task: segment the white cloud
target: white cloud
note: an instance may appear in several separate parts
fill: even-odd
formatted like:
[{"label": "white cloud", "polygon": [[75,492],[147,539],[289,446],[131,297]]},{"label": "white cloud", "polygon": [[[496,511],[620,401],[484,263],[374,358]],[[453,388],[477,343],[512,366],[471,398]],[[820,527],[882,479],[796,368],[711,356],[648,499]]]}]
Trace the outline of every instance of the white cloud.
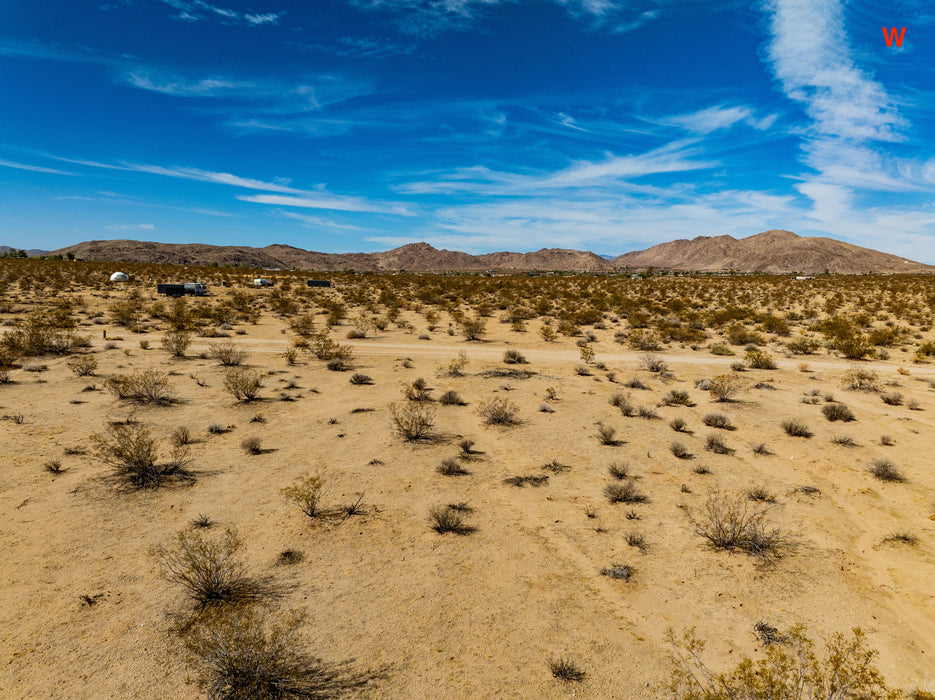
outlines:
[{"label": "white cloud", "polygon": [[308,193],[303,196],[263,195],[238,195],[237,200],[269,205],[356,212],[382,213],[409,216],[414,215],[401,204],[372,202],[366,199],[358,197],[334,195],[323,193]]},{"label": "white cloud", "polygon": [[125,232],[148,231],[153,231],[157,228],[152,224],[122,224],[118,225],[110,225],[106,226],[106,229],[113,232]]},{"label": "white cloud", "polygon": [[72,176],[76,174],[74,173],[61,170],[31,165],[0,159],[0,167],[4,167],[28,171],[50,174],[65,175]]},{"label": "white cloud", "polygon": [[742,122],[755,129],[760,130],[768,129],[774,122],[778,115],[769,115],[761,119],[756,119],[753,109],[743,106],[728,106],[716,105],[711,107],[690,113],[678,115],[669,118],[667,122],[683,128],[694,133],[707,134],[723,129],[728,129],[738,123]]},{"label": "white cloud", "polygon": [[[838,184],[871,187],[876,183],[886,189],[892,189],[896,180],[881,176],[880,168],[889,164],[872,150],[870,143],[903,141],[907,122],[898,112],[898,102],[888,94],[884,87],[859,67],[851,54],[845,29],[844,10],[841,0],[767,0],[764,5],[770,14],[771,39],[767,52],[774,72],[786,96],[802,106],[810,120],[803,145],[806,163],[820,173],[824,179]],[[846,156],[846,163],[842,165],[841,156]]]},{"label": "white cloud", "polygon": [[242,13],[238,11],[213,5],[203,0],[159,0],[164,4],[177,11],[173,18],[182,21],[195,22],[219,16],[226,23],[236,23],[251,26],[259,26],[269,24],[276,24],[284,12],[255,13]]}]

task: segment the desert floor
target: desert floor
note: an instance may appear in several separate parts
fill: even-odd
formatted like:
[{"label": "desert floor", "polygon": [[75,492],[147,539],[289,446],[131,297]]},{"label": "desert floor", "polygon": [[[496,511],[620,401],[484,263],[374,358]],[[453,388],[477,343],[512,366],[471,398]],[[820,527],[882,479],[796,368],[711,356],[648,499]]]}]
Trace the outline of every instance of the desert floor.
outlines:
[{"label": "desert floor", "polygon": [[[412,329],[389,328],[365,339],[346,341],[347,325],[333,329],[333,338],[354,348],[353,370],[335,373],[309,353],[290,366],[282,357],[292,336],[271,313],[230,340],[250,351],[246,365],[267,374],[259,402],[238,403],[223,389],[224,367],[203,354],[216,339],[196,338],[185,359],[171,359],[160,347],[161,331],[138,335],[110,324],[81,327],[99,364],[95,377],[75,377],[65,357],[45,356],[9,372],[13,383],[0,385],[0,600],[0,696],[11,698],[202,698],[172,626],[189,604],[183,590],[165,579],[153,549],[167,546],[202,513],[215,521],[211,533],[236,528],[249,570],[270,575],[286,589],[271,610],[305,612],[307,649],[326,660],[356,659],[357,667],[386,670],[361,696],[377,698],[659,698],[670,667],[665,631],[696,627],[712,667],[725,670],[760,648],[753,626],[763,620],[782,629],[802,621],[816,637],[861,626],[890,686],[935,691],[935,399],[933,366],[894,359],[860,364],[877,372],[884,390],[903,394],[902,405],[886,405],[878,393],[843,390],[842,379],[853,363],[825,354],[806,358],[776,355],[778,369],[740,372],[748,388],[732,403],[716,403],[694,381],[725,373],[742,356],[720,357],[686,348],[662,352],[670,377],[641,369],[641,355],[612,342],[612,330],[596,331],[595,360],[607,366],[579,376],[579,350],[569,337],[550,343],[489,319],[485,340],[466,343],[443,322],[430,334],[421,315],[404,311]],[[167,454],[171,432],[184,425],[192,431],[195,483],[142,492],[123,491],[104,478],[110,469],[94,458],[90,436],[131,415],[151,428]],[[776,497],[767,517],[791,542],[784,556],[773,564],[709,547],[690,525],[712,491],[744,495],[757,486]],[[425,377],[435,398],[453,388],[468,405],[437,405],[435,439],[410,444],[395,433],[389,409],[407,383]],[[144,369],[168,372],[178,401],[170,406],[138,406],[116,399],[105,387],[105,378]],[[362,500],[366,511],[348,518],[310,519],[280,493],[305,471],[326,469],[325,508]],[[611,462],[628,464],[647,503],[611,504],[603,495]],[[428,526],[432,506],[467,502],[472,534],[438,534]],[[488,427],[477,411],[481,403],[496,396],[516,403],[520,424]],[[458,455],[462,437],[476,442],[464,476],[444,476],[435,471],[441,460]],[[554,680],[547,662],[560,656],[572,660],[587,674],[581,683]],[[851,407],[857,422],[828,422],[820,412],[828,394]],[[882,482],[867,472],[872,460],[889,458],[906,477],[902,482]],[[608,400],[620,392],[636,407],[654,407],[660,419],[623,416]],[[462,349],[469,357],[463,378],[437,375]],[[780,425],[786,418],[804,419],[814,436],[790,437]],[[707,452],[704,439],[716,432],[736,451],[732,456]],[[728,415],[736,430],[713,430],[700,420],[712,411]],[[659,406],[671,389],[686,390],[696,406]],[[525,474],[550,476],[541,487],[507,485],[503,479]],[[635,574],[626,582],[601,575],[602,567],[632,565]],[[615,427],[619,445],[602,445],[595,436],[599,424]],[[485,370],[530,369],[528,379],[484,375]],[[253,435],[262,439],[262,454],[245,455],[240,442]],[[504,350],[518,349],[530,363],[505,365]],[[918,545],[883,541],[896,531],[913,534]],[[288,567],[277,563],[285,549],[305,555]],[[682,416],[693,434],[676,433],[668,422]],[[694,456],[676,459],[669,446],[678,440]],[[627,533],[645,535],[645,549],[627,545]],[[372,376],[372,385],[351,385],[353,371]],[[42,465],[59,458],[65,471],[53,476]],[[211,422],[234,427],[223,435],[206,432]],[[650,387],[643,391],[622,386],[635,376]],[[553,473],[542,468],[554,460],[570,468]],[[857,443],[849,447],[831,442],[844,434]],[[771,454],[753,453],[764,442]]]}]

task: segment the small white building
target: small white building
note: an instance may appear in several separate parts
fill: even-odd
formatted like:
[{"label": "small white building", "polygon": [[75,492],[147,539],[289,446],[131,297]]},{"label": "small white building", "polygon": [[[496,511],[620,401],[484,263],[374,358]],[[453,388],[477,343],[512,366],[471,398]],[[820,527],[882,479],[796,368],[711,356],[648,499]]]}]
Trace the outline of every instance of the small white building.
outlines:
[{"label": "small white building", "polygon": [[129,280],[129,276],[125,273],[121,272],[114,272],[110,277],[110,282],[126,282]]}]

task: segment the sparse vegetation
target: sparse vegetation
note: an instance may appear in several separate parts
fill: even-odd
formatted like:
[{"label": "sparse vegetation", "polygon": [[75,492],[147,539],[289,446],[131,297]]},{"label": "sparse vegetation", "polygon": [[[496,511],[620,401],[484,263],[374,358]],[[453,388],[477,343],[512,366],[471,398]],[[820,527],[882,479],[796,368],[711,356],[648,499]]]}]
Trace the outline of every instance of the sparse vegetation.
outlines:
[{"label": "sparse vegetation", "polygon": [[399,403],[395,402],[390,405],[390,413],[397,433],[407,441],[413,441],[426,439],[432,436],[434,431],[435,408],[428,403],[420,402],[407,402]]},{"label": "sparse vegetation", "polygon": [[776,643],[764,644],[764,655],[757,660],[743,658],[733,670],[719,674],[710,669],[701,658],[705,644],[695,634],[694,628],[685,631],[680,639],[670,630],[667,637],[672,651],[673,669],[665,696],[677,700],[731,700],[736,698],[763,699],[811,698],[827,700],[895,700],[902,695],[897,691],[888,689],[875,664],[877,651],[866,648],[865,634],[855,627],[850,638],[835,632],[824,641],[824,655],[818,655],[804,625],[798,624],[774,636]]},{"label": "sparse vegetation", "polygon": [[259,399],[259,392],[263,385],[263,379],[261,375],[255,371],[237,368],[233,368],[226,371],[224,382],[224,387],[237,401],[246,402],[250,402]]},{"label": "sparse vegetation", "polygon": [[314,518],[320,515],[319,503],[323,494],[326,481],[323,470],[315,472],[306,472],[299,476],[292,485],[281,490],[282,496],[288,501],[297,505],[302,512],[310,518]]},{"label": "sparse vegetation", "polygon": [[879,480],[886,482],[902,482],[906,480],[904,476],[894,463],[886,459],[875,459],[869,468],[870,473]]},{"label": "sparse vegetation", "polygon": [[503,398],[494,398],[481,402],[477,411],[488,425],[514,425],[519,423],[518,413],[519,409],[517,405],[513,402]]},{"label": "sparse vegetation", "polygon": [[789,436],[809,438],[813,436],[813,434],[806,423],[799,419],[787,419],[782,422],[782,428]]}]

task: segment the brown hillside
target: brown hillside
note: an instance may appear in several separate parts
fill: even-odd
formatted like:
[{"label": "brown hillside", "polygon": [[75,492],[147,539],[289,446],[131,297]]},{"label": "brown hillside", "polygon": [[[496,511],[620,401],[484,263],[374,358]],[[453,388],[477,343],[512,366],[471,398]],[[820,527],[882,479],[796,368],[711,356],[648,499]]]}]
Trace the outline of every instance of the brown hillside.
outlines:
[{"label": "brown hillside", "polygon": [[738,240],[728,235],[667,242],[642,251],[636,251],[619,256],[612,261],[616,266],[644,268],[649,266],[680,270],[725,270],[777,272],[824,272],[857,274],[871,272],[935,273],[935,266],[921,264],[896,256],[823,237],[806,238],[784,230],[772,230]]},{"label": "brown hillside", "polygon": [[676,240],[606,260],[593,253],[566,249],[543,249],[529,253],[499,252],[476,256],[457,251],[439,250],[424,242],[409,244],[385,252],[336,254],[317,252],[280,244],[257,248],[246,246],[215,246],[203,244],[171,244],[125,240],[85,242],[55,251],[59,254],[74,253],[78,259],[103,261],[211,265],[239,265],[249,267],[338,271],[351,269],[361,271],[390,271],[403,270],[417,272],[445,271],[525,270],[602,271],[606,270],[654,268],[691,271],[720,270],[817,273],[826,271],[843,274],[876,273],[935,273],[935,267],[828,238],[805,238],[785,230],[773,230],[740,239],[728,235]]}]

